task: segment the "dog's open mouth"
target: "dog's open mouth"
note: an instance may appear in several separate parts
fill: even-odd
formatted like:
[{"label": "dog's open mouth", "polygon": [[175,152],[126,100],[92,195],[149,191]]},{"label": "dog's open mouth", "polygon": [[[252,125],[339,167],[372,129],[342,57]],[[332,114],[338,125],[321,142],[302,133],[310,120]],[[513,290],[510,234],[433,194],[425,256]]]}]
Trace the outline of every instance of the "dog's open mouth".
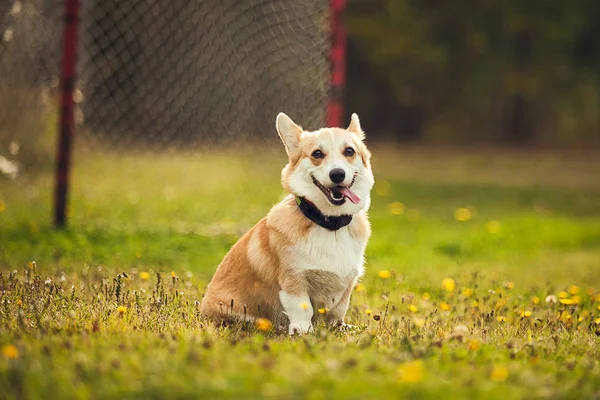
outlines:
[{"label": "dog's open mouth", "polygon": [[360,196],[355,193],[350,189],[354,183],[357,175],[354,175],[353,179],[349,186],[343,186],[339,185],[330,187],[327,187],[320,183],[315,177],[311,175],[313,182],[325,195],[330,202],[335,205],[340,205],[345,204],[346,198],[355,204],[360,203]]}]

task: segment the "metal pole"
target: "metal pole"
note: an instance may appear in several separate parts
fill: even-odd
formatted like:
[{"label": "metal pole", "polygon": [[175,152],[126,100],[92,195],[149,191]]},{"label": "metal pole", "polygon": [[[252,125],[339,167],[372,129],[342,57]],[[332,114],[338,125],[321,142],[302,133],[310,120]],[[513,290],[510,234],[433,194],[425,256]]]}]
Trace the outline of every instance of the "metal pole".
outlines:
[{"label": "metal pole", "polygon": [[57,154],[54,208],[54,221],[55,227],[64,228],[66,224],[66,210],[69,184],[72,142],[74,130],[74,108],[73,93],[76,69],[78,22],[79,0],[66,0],[66,10],[64,23],[61,77],[61,93],[59,135]]},{"label": "metal pole", "polygon": [[346,0],[330,0],[330,27],[331,37],[330,60],[331,65],[330,82],[330,89],[326,121],[328,127],[339,127],[343,126],[344,109],[343,100],[346,72],[346,32],[342,22],[342,13],[345,7]]}]

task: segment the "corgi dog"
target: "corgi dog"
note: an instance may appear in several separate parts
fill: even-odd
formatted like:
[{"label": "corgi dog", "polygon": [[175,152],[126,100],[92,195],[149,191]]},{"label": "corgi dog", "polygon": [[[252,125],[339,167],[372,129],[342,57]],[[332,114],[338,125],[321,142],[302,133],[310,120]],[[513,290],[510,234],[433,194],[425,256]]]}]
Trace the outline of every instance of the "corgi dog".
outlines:
[{"label": "corgi dog", "polygon": [[367,213],[370,203],[370,192],[375,182],[370,164],[371,155],[364,142],[365,138],[357,115],[353,114],[348,128],[324,128],[314,131],[305,131],[285,114],[281,112],[276,119],[276,128],[287,152],[288,162],[282,171],[282,185],[289,194],[235,244],[220,263],[201,303],[201,310],[206,316],[218,319],[240,318],[249,321],[265,317],[276,327],[288,328],[290,335],[307,333],[312,330],[316,316],[323,313],[328,325],[336,327],[345,327],[344,319],[353,289],[364,270],[364,253],[371,231]]}]

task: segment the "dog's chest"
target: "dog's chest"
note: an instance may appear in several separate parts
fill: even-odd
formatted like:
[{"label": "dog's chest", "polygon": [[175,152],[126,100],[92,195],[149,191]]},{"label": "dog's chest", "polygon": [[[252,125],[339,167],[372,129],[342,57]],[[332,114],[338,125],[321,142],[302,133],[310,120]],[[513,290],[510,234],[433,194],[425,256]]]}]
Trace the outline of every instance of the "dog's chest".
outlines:
[{"label": "dog's chest", "polygon": [[366,238],[357,238],[350,235],[348,228],[344,228],[333,232],[319,227],[311,230],[305,239],[294,246],[292,252],[293,266],[304,272],[313,271],[326,272],[338,277],[342,281],[349,284],[357,277],[361,275],[363,271],[363,260],[366,243]]}]

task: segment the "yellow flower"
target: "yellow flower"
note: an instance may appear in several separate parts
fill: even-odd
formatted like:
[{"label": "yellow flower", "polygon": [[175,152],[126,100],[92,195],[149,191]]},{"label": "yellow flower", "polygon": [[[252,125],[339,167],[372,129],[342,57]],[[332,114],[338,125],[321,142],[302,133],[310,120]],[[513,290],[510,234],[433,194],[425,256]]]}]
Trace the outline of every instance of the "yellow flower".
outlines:
[{"label": "yellow flower", "polygon": [[477,351],[480,348],[481,344],[477,339],[472,339],[468,342],[468,346],[469,350],[473,351]]},{"label": "yellow flower", "polygon": [[418,311],[417,307],[413,304],[410,304],[408,307],[408,308],[412,313],[416,313]]},{"label": "yellow flower", "polygon": [[264,332],[272,330],[272,322],[269,320],[265,318],[258,318],[256,322],[257,329]]},{"label": "yellow flower", "polygon": [[563,291],[559,292],[559,297],[562,298],[567,298],[569,296],[567,292]]},{"label": "yellow flower", "polygon": [[416,361],[407,362],[401,365],[398,369],[399,381],[406,383],[414,383],[422,381],[424,377],[425,373],[425,369],[422,360],[414,360]]},{"label": "yellow flower", "polygon": [[573,295],[575,295],[579,293],[580,291],[580,287],[575,285],[571,285],[568,289],[568,292]]},{"label": "yellow flower", "polygon": [[502,316],[497,316],[496,319],[499,323],[505,322],[506,321],[506,317]]},{"label": "yellow flower", "polygon": [[427,292],[424,292],[422,295],[422,299],[426,301],[430,300],[431,299],[431,295]]},{"label": "yellow flower", "polygon": [[394,215],[400,215],[404,213],[405,209],[405,207],[403,203],[399,202],[393,202],[388,205],[388,209],[391,214]]},{"label": "yellow flower", "polygon": [[564,322],[568,322],[571,319],[572,315],[568,312],[567,311],[563,311],[560,316],[560,320]]},{"label": "yellow flower", "polygon": [[372,314],[372,310],[370,309],[366,309],[365,311],[366,315],[370,315]]},{"label": "yellow flower", "polygon": [[300,303],[300,308],[304,310],[307,310],[309,308],[309,304],[305,302],[301,302],[303,303]]},{"label": "yellow flower", "polygon": [[447,278],[444,278],[442,282],[442,286],[446,291],[451,292],[455,289],[455,281],[451,278]]},{"label": "yellow flower", "polygon": [[319,308],[318,311],[320,314],[324,314],[328,312],[329,310],[329,309],[325,307],[323,308]]},{"label": "yellow flower", "polygon": [[140,276],[139,274],[141,280],[148,280],[150,278],[150,274],[147,272],[140,272]]},{"label": "yellow flower", "polygon": [[127,312],[127,308],[124,306],[118,306],[117,311],[120,315],[122,315]]},{"label": "yellow flower", "polygon": [[464,222],[471,220],[473,216],[472,211],[467,208],[459,208],[454,211],[454,217],[457,221]]},{"label": "yellow flower", "polygon": [[509,282],[505,282],[505,287],[507,290],[511,290],[513,289],[515,284],[513,283],[515,282],[510,281]]},{"label": "yellow flower", "polygon": [[571,299],[574,305],[575,304],[580,304],[581,302],[581,296],[577,295],[576,295],[571,298]]},{"label": "yellow flower", "polygon": [[444,302],[443,301],[440,305],[440,308],[444,311],[449,311],[451,307],[448,303]]},{"label": "yellow flower", "polygon": [[521,310],[520,315],[522,317],[528,318],[529,317],[532,315],[532,312],[530,311]]},{"label": "yellow flower", "polygon": [[366,289],[365,285],[362,283],[358,283],[355,288],[355,291],[358,292],[364,292]]},{"label": "yellow flower", "polygon": [[4,357],[10,359],[14,359],[18,358],[20,354],[18,350],[14,345],[8,344],[9,345],[4,345],[2,348],[2,353]]},{"label": "yellow flower", "polygon": [[473,308],[474,307],[478,307],[479,306],[479,302],[477,300],[473,300],[471,304]]},{"label": "yellow flower", "polygon": [[389,181],[383,180],[378,180],[375,185],[375,190],[378,195],[382,197],[385,197],[389,195],[391,189],[391,185]]},{"label": "yellow flower", "polygon": [[595,301],[600,302],[600,294],[598,294],[597,296],[596,294]]},{"label": "yellow flower", "polygon": [[174,271],[171,271],[171,276],[172,278],[176,278],[176,275]]},{"label": "yellow flower", "polygon": [[469,288],[465,288],[462,290],[462,294],[463,296],[468,298],[468,297],[472,296],[473,292],[473,290]]},{"label": "yellow flower", "polygon": [[486,225],[486,230],[491,234],[496,234],[500,232],[501,228],[501,223],[498,221],[489,221]]},{"label": "yellow flower", "polygon": [[539,304],[540,300],[541,299],[537,296],[533,296],[532,298],[531,296],[531,299],[534,305],[535,303],[536,305]]},{"label": "yellow flower", "polygon": [[600,316],[598,319],[597,317],[594,321],[595,324],[600,325]]},{"label": "yellow flower", "polygon": [[492,369],[490,375],[490,379],[495,382],[504,382],[508,377],[509,373],[508,369],[504,366],[500,365],[494,365]]},{"label": "yellow flower", "polygon": [[378,276],[382,279],[387,279],[391,277],[391,274],[389,270],[381,270],[380,272],[379,270]]}]

